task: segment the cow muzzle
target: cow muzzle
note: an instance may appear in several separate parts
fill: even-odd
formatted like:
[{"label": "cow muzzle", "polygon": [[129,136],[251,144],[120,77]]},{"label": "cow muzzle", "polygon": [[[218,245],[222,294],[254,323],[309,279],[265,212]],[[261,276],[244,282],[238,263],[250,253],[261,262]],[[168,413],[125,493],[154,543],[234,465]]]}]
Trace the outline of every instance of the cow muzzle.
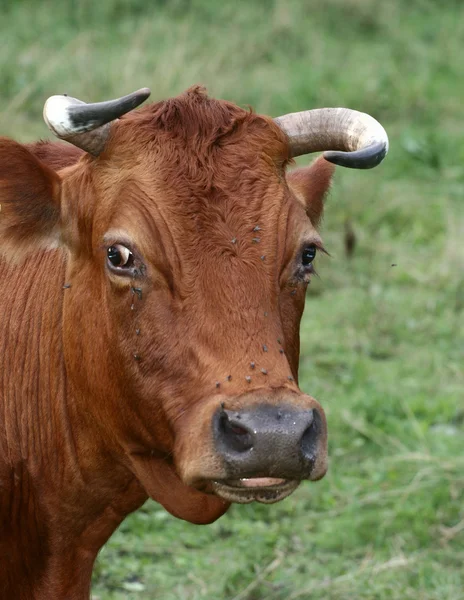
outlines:
[{"label": "cow muzzle", "polygon": [[324,476],[327,468],[327,432],[325,416],[321,407],[312,398],[309,407],[303,406],[260,404],[237,410],[229,410],[222,406],[215,413],[213,419],[213,433],[215,449],[221,460],[226,477],[212,481],[212,490],[225,500],[241,503],[256,501],[264,503],[271,503],[279,501],[293,492],[303,479],[317,480]]}]

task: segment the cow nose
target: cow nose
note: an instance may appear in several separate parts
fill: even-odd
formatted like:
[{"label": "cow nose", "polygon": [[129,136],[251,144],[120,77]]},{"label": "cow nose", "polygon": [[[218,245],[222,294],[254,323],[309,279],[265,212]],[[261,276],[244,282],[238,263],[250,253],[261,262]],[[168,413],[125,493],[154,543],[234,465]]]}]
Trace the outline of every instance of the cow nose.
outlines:
[{"label": "cow nose", "polygon": [[225,465],[228,477],[233,478],[262,477],[275,477],[287,479],[301,479],[310,478],[317,457],[323,426],[321,417],[317,409],[305,409],[289,406],[277,406],[264,404],[237,411],[226,410],[222,408],[216,412],[213,425],[216,448]]}]

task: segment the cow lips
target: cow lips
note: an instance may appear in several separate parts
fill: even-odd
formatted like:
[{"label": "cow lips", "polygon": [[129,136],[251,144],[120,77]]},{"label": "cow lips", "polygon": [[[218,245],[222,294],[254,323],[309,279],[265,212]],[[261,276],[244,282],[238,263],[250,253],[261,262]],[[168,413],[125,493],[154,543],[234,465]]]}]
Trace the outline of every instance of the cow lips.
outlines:
[{"label": "cow lips", "polygon": [[235,480],[219,481],[212,482],[212,488],[215,493],[222,498],[230,502],[243,503],[249,503],[253,501],[269,504],[277,502],[285,498],[293,492],[299,485],[299,481],[270,478],[248,478]]}]

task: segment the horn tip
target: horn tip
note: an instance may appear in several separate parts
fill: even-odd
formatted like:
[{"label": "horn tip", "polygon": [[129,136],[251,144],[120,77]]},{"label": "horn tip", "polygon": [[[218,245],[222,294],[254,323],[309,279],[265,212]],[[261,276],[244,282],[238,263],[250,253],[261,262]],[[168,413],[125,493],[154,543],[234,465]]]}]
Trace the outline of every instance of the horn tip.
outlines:
[{"label": "horn tip", "polygon": [[151,95],[151,91],[149,88],[145,87],[134,92],[134,94],[140,102],[141,103],[147,99]]},{"label": "horn tip", "polygon": [[334,164],[348,168],[359,169],[370,169],[379,165],[384,159],[388,151],[388,139],[379,142],[375,142],[365,148],[358,151],[347,152],[339,151],[327,151],[323,153],[324,159]]}]

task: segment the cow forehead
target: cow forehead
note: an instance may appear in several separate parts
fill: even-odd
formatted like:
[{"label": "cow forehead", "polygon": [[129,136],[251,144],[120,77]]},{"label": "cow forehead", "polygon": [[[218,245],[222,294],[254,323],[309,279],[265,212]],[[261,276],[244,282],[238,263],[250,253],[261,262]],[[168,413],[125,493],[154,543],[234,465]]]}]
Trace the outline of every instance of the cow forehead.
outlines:
[{"label": "cow forehead", "polygon": [[244,130],[261,136],[261,145],[276,140],[281,147],[275,150],[287,153],[285,136],[271,119],[242,108],[230,102],[209,97],[203,88],[195,86],[179,96],[146,106],[139,110],[127,114],[118,121],[121,135],[128,136],[134,135],[145,143],[154,136],[158,137],[164,132],[168,138],[182,140],[184,147],[201,154],[211,146],[219,147],[228,141],[232,143],[243,138]]},{"label": "cow forehead", "polygon": [[214,240],[218,237],[232,240],[244,230],[261,227],[265,221],[268,229],[276,226],[286,202],[291,197],[285,182],[284,171],[288,158],[288,146],[284,135],[271,119],[254,114],[227,102],[211,99],[198,87],[178,97],[150,106],[127,116],[117,123],[104,158],[100,163],[100,173],[103,180],[104,197],[99,213],[103,214],[106,228],[149,227],[153,235],[159,227],[173,229],[175,236],[194,239]]},{"label": "cow forehead", "polygon": [[289,158],[289,150],[286,137],[273,120],[243,109],[229,102],[209,98],[202,88],[196,87],[177,97],[153,105],[149,105],[138,111],[130,113],[114,124],[111,138],[106,154],[113,163],[123,164],[126,169],[140,165],[148,176],[156,164],[158,180],[167,184],[175,180],[176,188],[182,189],[182,180],[192,188],[197,187],[205,192],[220,194],[221,189],[230,191],[234,187],[238,170],[256,178],[257,174],[280,172]]}]

